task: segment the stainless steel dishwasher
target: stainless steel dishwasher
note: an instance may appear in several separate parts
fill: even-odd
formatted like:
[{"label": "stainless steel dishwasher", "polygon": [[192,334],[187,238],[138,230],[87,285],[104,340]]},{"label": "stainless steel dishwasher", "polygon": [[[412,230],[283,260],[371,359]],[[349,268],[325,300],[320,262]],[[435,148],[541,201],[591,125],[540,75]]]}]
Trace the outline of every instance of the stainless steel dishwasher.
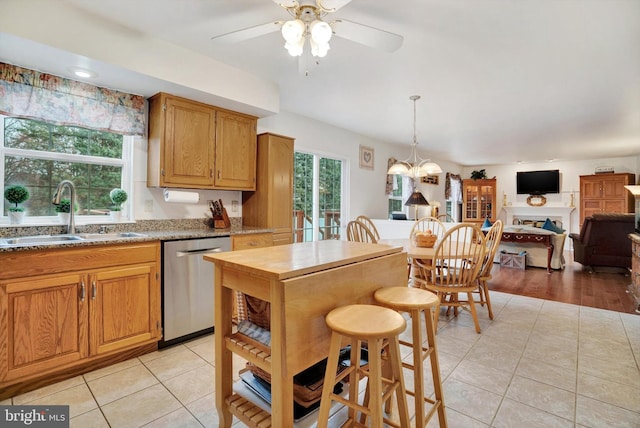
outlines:
[{"label": "stainless steel dishwasher", "polygon": [[214,264],[203,259],[204,254],[231,250],[231,237],[224,237],[198,238],[185,240],[164,241],[163,246],[162,316],[163,322],[163,338],[158,346],[165,347],[214,331]]}]

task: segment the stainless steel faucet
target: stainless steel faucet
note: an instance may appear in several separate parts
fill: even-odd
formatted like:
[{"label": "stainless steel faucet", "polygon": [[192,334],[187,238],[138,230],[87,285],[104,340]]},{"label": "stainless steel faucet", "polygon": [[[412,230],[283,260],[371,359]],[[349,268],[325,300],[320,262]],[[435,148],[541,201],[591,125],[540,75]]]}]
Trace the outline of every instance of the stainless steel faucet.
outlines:
[{"label": "stainless steel faucet", "polygon": [[75,234],[75,221],[74,217],[76,198],[76,191],[75,186],[72,181],[68,180],[62,180],[58,185],[53,198],[52,202],[55,206],[60,204],[64,187],[68,187],[70,192],[70,210],[69,221],[67,226],[66,234]]}]

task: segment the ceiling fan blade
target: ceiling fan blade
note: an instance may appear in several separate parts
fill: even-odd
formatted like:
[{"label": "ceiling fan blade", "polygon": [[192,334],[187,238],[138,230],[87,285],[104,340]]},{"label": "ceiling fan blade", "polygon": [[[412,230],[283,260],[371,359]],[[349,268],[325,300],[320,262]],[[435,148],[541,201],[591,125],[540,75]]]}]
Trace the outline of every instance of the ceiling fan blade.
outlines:
[{"label": "ceiling fan blade", "polygon": [[402,36],[376,28],[343,19],[338,19],[330,24],[333,29],[336,36],[350,40],[361,44],[370,47],[383,50],[387,52],[393,52],[400,48],[403,42],[403,36]]},{"label": "ceiling fan blade", "polygon": [[235,43],[268,34],[280,30],[285,21],[279,20],[238,30],[224,34],[212,37],[211,40],[222,43]]}]

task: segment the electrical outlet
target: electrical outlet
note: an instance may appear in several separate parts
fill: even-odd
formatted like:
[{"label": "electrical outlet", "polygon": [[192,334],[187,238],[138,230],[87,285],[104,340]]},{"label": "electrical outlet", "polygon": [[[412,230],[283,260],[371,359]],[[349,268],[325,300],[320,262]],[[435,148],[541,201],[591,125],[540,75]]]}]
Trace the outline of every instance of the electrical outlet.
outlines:
[{"label": "electrical outlet", "polygon": [[144,203],[144,211],[147,212],[153,212],[153,200],[151,199],[149,200],[145,200]]},{"label": "electrical outlet", "polygon": [[233,200],[232,203],[232,207],[231,211],[234,212],[238,212],[238,208],[239,202],[237,200]]}]

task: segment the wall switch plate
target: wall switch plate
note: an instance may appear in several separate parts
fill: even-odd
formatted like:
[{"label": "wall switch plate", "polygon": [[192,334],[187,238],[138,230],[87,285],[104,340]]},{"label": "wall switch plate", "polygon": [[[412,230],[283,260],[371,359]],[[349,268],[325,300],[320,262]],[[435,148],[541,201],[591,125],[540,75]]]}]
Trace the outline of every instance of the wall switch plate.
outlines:
[{"label": "wall switch plate", "polygon": [[238,208],[239,202],[237,200],[233,200],[232,203],[231,211],[234,212],[238,212]]},{"label": "wall switch plate", "polygon": [[144,211],[147,212],[153,212],[153,200],[151,199],[144,201]]}]

